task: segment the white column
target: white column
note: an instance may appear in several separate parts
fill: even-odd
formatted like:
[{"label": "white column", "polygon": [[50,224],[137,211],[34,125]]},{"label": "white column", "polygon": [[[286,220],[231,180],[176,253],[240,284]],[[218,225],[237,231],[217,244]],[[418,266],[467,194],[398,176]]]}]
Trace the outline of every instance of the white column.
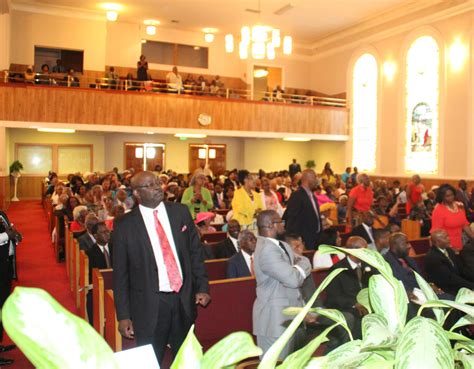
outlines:
[{"label": "white column", "polygon": [[1,47],[0,58],[0,71],[5,70],[9,70],[10,66],[10,13],[5,13],[0,15],[0,43]]}]

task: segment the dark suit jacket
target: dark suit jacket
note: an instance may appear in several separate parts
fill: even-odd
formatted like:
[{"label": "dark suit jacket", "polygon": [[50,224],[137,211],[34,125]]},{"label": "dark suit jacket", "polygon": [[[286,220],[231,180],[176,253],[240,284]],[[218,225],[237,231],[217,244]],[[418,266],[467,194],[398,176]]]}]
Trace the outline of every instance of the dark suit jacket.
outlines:
[{"label": "dark suit jacket", "polygon": [[77,239],[79,243],[79,247],[81,251],[82,250],[86,251],[93,247],[95,243],[87,232],[85,232],[85,233],[78,237]]},{"label": "dark suit jacket", "polygon": [[467,279],[472,282],[474,282],[474,242],[472,241],[471,241],[465,245],[460,253],[460,261],[462,266],[463,276]]},{"label": "dark suit jacket", "polygon": [[411,292],[415,288],[419,288],[419,286],[414,273],[413,270],[422,275],[416,262],[411,258],[407,256],[404,259],[408,265],[412,270],[407,269],[403,267],[403,266],[395,254],[389,251],[384,256],[385,260],[389,263],[393,272],[394,277],[401,281],[407,291]]},{"label": "dark suit jacket", "polygon": [[214,245],[214,250],[215,258],[218,259],[225,258],[229,258],[236,254],[237,252],[232,241],[231,242],[230,238],[226,238],[225,240],[220,242],[215,246]]},{"label": "dark suit jacket", "polygon": [[448,255],[455,265],[452,265],[444,254],[436,247],[432,247],[427,254],[425,258],[425,270],[429,281],[434,283],[439,287],[449,294],[456,295],[459,289],[463,287],[471,289],[474,289],[474,283],[462,277],[462,268],[455,253],[451,248],[447,248]]},{"label": "dark suit jacket", "polygon": [[293,192],[288,201],[286,210],[283,216],[283,220],[286,222],[285,227],[287,232],[296,234],[301,236],[307,249],[316,249],[321,231],[322,231],[322,225],[318,203],[313,193],[312,195],[316,205],[318,216],[315,212],[312,203],[305,190],[301,186],[297,191]]},{"label": "dark suit jacket", "polygon": [[292,178],[296,173],[301,172],[301,168],[300,164],[296,163],[291,163],[289,166],[289,173]]},{"label": "dark suit jacket", "polygon": [[365,240],[366,240],[368,244],[372,243],[372,240],[371,240],[369,235],[366,230],[362,224],[360,224],[352,229],[350,236],[357,236],[361,237]]},{"label": "dark suit jacket", "polygon": [[[92,284],[92,268],[105,269],[107,268],[105,257],[99,246],[95,243],[91,248],[85,251],[89,259],[89,280]],[[113,262],[113,249],[112,244],[113,243],[109,242],[108,246],[110,258],[111,262]]]},{"label": "dark suit jacket", "polygon": [[227,274],[227,278],[234,278],[247,277],[252,276],[243,255],[241,251],[231,257],[228,261]]},{"label": "dark suit jacket", "polygon": [[[11,291],[4,291],[4,287],[7,286],[12,279],[17,279],[16,258],[16,248],[17,244],[12,240],[10,240],[5,244],[0,247],[0,295],[6,293],[4,299],[0,296],[1,304],[2,304],[10,292]],[[0,210],[0,216],[9,228],[11,226],[11,222],[10,222],[6,213]],[[0,221],[0,233],[4,233],[6,229],[2,221]],[[13,253],[12,257],[9,255],[10,251],[10,243],[14,242]]]},{"label": "dark suit jacket", "polygon": [[[114,249],[113,268],[114,266],[113,283],[117,320],[132,319],[136,336],[153,337],[159,313],[158,296],[159,291],[158,270],[150,240],[138,206],[130,212],[115,221],[112,239]],[[185,314],[192,323],[195,319],[197,314],[195,300],[195,293],[208,293],[209,289],[207,275],[203,260],[200,240],[192,218],[187,207],[178,203],[170,203],[164,202],[168,215],[181,269],[183,274],[183,284],[179,292],[180,300]]]},{"label": "dark suit jacket", "polygon": [[[327,294],[326,307],[349,311],[351,310],[357,301],[355,296],[360,292],[361,288],[358,281],[357,273],[350,265],[347,258],[346,257],[331,267],[330,271],[340,268],[348,268],[333,279],[327,288],[326,292]],[[368,285],[368,280],[375,273],[372,268],[370,271],[366,271],[367,265],[362,262],[362,288],[366,288]]]}]

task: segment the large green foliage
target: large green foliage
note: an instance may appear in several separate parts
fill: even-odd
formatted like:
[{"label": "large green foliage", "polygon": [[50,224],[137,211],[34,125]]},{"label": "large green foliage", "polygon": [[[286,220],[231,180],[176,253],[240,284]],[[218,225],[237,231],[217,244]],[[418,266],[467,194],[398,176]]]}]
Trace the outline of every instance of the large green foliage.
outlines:
[{"label": "large green foliage", "polygon": [[[290,307],[284,310],[284,314],[296,316],[281,336],[262,358],[258,369],[287,369],[291,368],[322,369],[358,368],[365,369],[452,369],[474,369],[474,341],[455,332],[456,328],[474,324],[474,292],[462,288],[456,297],[456,301],[439,300],[422,276],[416,275],[418,283],[429,301],[420,307],[418,317],[406,322],[408,298],[401,282],[394,278],[390,267],[379,253],[365,249],[352,250],[324,245],[319,249],[324,253],[344,252],[362,260],[381,273],[369,279],[369,288],[361,291],[357,298],[358,302],[366,307],[369,312],[362,320],[362,339],[349,341],[323,357],[312,357],[319,346],[326,341],[331,330],[338,326],[349,330],[343,314],[337,310],[312,307],[318,296],[343,269],[335,270],[327,276],[304,307]],[[62,308],[53,298],[43,291],[35,289],[17,288],[4,306],[2,318],[7,332],[36,367],[42,369],[77,369],[87,368],[116,369],[112,352],[100,336],[85,322]],[[226,337],[212,347],[204,354],[192,327],[173,364],[172,369],[206,369],[231,368],[244,359],[258,356],[263,353],[254,343],[252,337],[247,332],[236,332]],[[304,347],[290,355],[277,367],[278,359],[282,350],[310,312],[330,319],[335,322]],[[448,331],[444,330],[442,325],[454,309],[466,314]],[[426,318],[420,315],[426,309],[433,310],[437,320]],[[450,341],[456,342],[453,348]]]}]

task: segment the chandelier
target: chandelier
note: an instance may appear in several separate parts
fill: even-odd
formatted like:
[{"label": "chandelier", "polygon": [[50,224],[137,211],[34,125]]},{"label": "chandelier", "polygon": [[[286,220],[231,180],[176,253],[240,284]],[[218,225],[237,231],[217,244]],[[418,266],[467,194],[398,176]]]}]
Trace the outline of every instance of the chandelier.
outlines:
[{"label": "chandelier", "polygon": [[[254,59],[262,59],[275,60],[275,50],[282,46],[283,54],[288,55],[292,54],[292,37],[287,35],[281,41],[281,34],[280,29],[274,28],[262,24],[258,24],[254,26],[243,26],[241,29],[241,38],[238,46],[240,59],[246,59],[250,56]],[[225,37],[225,46],[226,52],[231,53],[234,51],[234,36],[228,33]],[[259,0],[257,13],[261,13]]]}]

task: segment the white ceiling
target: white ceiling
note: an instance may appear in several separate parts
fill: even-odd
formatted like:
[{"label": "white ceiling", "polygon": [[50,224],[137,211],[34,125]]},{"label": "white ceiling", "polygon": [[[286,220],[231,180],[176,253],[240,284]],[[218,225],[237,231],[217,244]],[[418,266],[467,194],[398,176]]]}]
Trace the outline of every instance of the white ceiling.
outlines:
[{"label": "white ceiling", "polygon": [[[412,0],[261,0],[261,15],[246,12],[245,8],[258,9],[259,0],[125,0],[116,2],[124,6],[120,13],[119,21],[133,22],[140,22],[146,19],[156,19],[161,21],[162,27],[198,31],[205,27],[213,27],[218,29],[220,33],[238,33],[243,24],[253,25],[259,21],[268,25],[280,28],[283,34],[292,34],[296,43],[313,43],[328,35],[341,30],[405,4],[416,2]],[[89,12],[105,13],[101,6],[102,2],[86,0],[12,0],[12,4],[21,4],[38,7],[50,7]],[[291,9],[280,16],[273,13],[288,4],[294,5]],[[171,20],[179,20],[178,24],[172,23]]]}]

